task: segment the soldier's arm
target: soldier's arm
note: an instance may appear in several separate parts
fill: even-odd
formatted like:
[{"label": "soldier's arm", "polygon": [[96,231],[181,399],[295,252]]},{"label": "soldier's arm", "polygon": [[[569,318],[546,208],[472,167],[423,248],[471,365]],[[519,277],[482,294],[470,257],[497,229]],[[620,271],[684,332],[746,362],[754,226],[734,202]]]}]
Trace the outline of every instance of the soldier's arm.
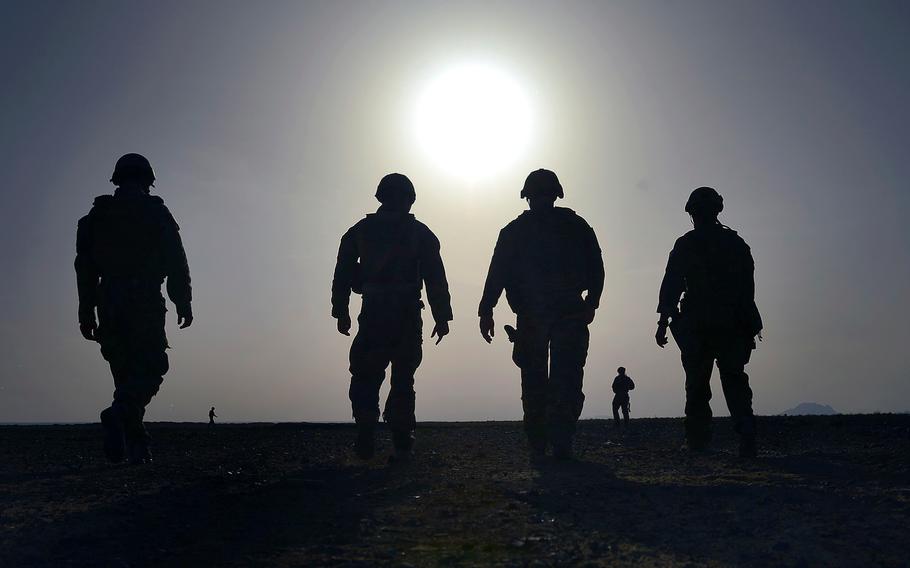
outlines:
[{"label": "soldier's arm", "polygon": [[634,390],[635,388],[635,384],[633,380],[632,380],[630,376],[628,382],[629,390]]},{"label": "soldier's arm", "polygon": [[751,253],[751,249],[747,244],[745,247],[746,269],[746,280],[745,285],[747,298],[754,301],[755,293],[754,270],[755,268],[754,259]]},{"label": "soldier's arm", "polygon": [[487,317],[492,318],[493,311],[505,287],[508,277],[511,253],[508,232],[504,228],[500,233],[494,250],[485,283],[478,311],[478,315],[482,318]]},{"label": "soldier's arm", "polygon": [[450,322],[453,318],[450,293],[443,262],[441,257],[439,240],[429,229],[426,236],[421,243],[421,276],[425,284],[427,296],[435,323]]},{"label": "soldier's arm", "polygon": [[763,328],[763,322],[759,311],[755,303],[754,259],[751,253],[751,249],[746,244],[746,260],[747,258],[745,290],[749,312],[748,317],[751,330],[757,334],[761,341],[761,332]]},{"label": "soldier's arm", "polygon": [[179,232],[179,227],[173,216],[165,208],[165,212],[162,231],[167,293],[169,297],[176,307],[178,316],[181,320],[192,319],[192,290],[190,272],[184,247]]},{"label": "soldier's arm", "polygon": [[585,300],[589,307],[595,310],[599,308],[601,298],[603,291],[605,275],[604,264],[601,250],[596,235],[591,227],[586,225],[587,241],[587,248],[588,290]]},{"label": "soldier's arm", "polygon": [[678,304],[681,296],[685,289],[685,278],[682,264],[683,260],[683,254],[678,240],[669,256],[664,276],[661,285],[659,295],[659,302],[657,311],[661,316],[661,321],[678,314]]},{"label": "soldier's arm", "polygon": [[349,319],[349,302],[359,254],[355,234],[355,228],[351,228],[343,235],[340,243],[332,285],[332,317],[338,319]]},{"label": "soldier's arm", "polygon": [[95,323],[95,309],[97,305],[97,289],[100,277],[100,272],[91,255],[92,244],[91,217],[85,216],[78,223],[77,230],[75,268],[77,279],[77,289],[79,304],[78,313],[79,323]]}]

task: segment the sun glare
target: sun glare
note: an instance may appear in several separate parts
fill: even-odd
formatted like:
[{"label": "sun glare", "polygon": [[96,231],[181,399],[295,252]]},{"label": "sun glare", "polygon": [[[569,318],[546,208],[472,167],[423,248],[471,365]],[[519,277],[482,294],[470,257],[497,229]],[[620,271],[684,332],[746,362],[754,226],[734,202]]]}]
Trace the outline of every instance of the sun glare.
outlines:
[{"label": "sun glare", "polygon": [[532,130],[531,107],[528,98],[515,80],[497,68],[479,64],[469,64],[451,68],[428,83],[422,92],[416,106],[415,127],[418,143],[431,159],[449,174],[471,180],[487,177],[508,166],[520,156],[529,144]]}]

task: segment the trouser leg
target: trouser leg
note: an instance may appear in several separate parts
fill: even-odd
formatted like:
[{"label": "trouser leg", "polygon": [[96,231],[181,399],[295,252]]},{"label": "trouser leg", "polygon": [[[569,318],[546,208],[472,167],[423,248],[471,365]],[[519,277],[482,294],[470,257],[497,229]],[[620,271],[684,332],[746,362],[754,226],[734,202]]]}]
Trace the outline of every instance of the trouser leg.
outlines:
[{"label": "trouser leg", "polygon": [[126,389],[118,389],[118,392],[126,391],[123,395],[124,399],[129,400],[130,409],[126,423],[126,434],[128,441],[149,442],[151,438],[146,429],[143,422],[147,406],[158,392],[163,381],[163,376],[168,369],[168,362],[167,355],[163,351],[146,353],[139,357],[139,362],[134,366]]},{"label": "trouser leg", "polygon": [[620,417],[619,412],[622,405],[621,401],[618,398],[614,397],[612,404],[612,410],[614,422],[617,427],[620,423]]},{"label": "trouser leg", "polygon": [[727,335],[719,344],[717,361],[722,387],[735,430],[743,436],[755,436],[755,421],[752,406],[752,391],[749,385],[749,378],[743,369],[751,357],[752,343],[751,338],[731,336]]},{"label": "trouser leg", "polygon": [[629,421],[630,409],[630,405],[628,400],[623,402],[622,407],[623,418],[625,425],[628,425]]},{"label": "trouser leg", "polygon": [[112,360],[109,362],[110,368],[114,383],[115,389],[113,397],[116,401],[118,390],[123,391],[126,387],[130,374],[125,355],[124,357],[119,357],[117,361]]},{"label": "trouser leg", "polygon": [[422,360],[422,322],[418,313],[412,320],[404,322],[404,328],[400,341],[395,350],[391,363],[391,382],[389,395],[385,406],[384,419],[388,424],[393,433],[393,438],[408,439],[410,434],[416,427],[415,404],[415,374]]},{"label": "trouser leg", "polygon": [[375,424],[379,418],[379,391],[385,377],[385,371],[390,361],[389,350],[376,339],[374,330],[364,325],[361,317],[358,332],[352,343],[349,357],[351,378],[349,396],[352,406],[353,419],[359,424]]},{"label": "trouser leg", "polygon": [[583,391],[583,375],[589,343],[589,333],[587,325],[577,319],[565,319],[557,322],[551,327],[550,340],[550,401],[548,421],[551,440],[555,443],[568,443],[575,432],[577,421],[582,411],[585,398]]},{"label": "trouser leg", "polygon": [[101,349],[103,355],[110,365],[115,385],[113,404],[123,418],[127,441],[148,442],[150,437],[143,424],[146,407],[158,391],[169,368],[168,358],[165,350],[167,345],[162,314],[153,316],[121,318],[119,329],[105,331],[101,336]]},{"label": "trouser leg", "polygon": [[714,356],[709,344],[705,341],[692,340],[682,350],[682,362],[685,373],[685,388],[686,392],[685,421],[686,439],[693,445],[702,445],[708,443],[711,437],[711,425],[712,413],[710,405],[711,396],[710,379],[713,370]]},{"label": "trouser leg", "polygon": [[546,439],[548,392],[548,348],[549,340],[547,326],[527,318],[519,317],[517,338],[513,348],[513,360],[521,371],[521,386],[524,426],[530,446],[537,450],[545,449]]}]

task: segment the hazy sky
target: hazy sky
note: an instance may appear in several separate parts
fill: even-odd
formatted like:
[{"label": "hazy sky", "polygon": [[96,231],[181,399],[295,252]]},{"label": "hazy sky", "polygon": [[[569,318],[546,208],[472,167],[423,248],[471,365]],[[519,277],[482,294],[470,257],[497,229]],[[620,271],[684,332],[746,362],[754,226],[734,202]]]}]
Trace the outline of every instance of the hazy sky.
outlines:
[{"label": "hazy sky", "polygon": [[[182,226],[194,283],[196,323],[178,332],[169,312],[171,371],[148,411],[149,420],[203,420],[212,404],[224,420],[349,420],[347,355],[350,339],[336,333],[330,314],[330,283],[339,237],[364,214],[376,208],[373,193],[380,176],[393,170],[409,174],[418,192],[413,212],[439,235],[454,299],[453,333],[438,348],[427,342],[416,384],[419,420],[520,418],[519,377],[502,334],[488,347],[477,333],[476,309],[492,248],[500,228],[525,208],[518,194],[525,175],[540,166],[556,170],[566,190],[563,205],[577,210],[595,228],[605,254],[605,299],[594,323],[585,381],[585,417],[608,414],[614,369],[623,364],[637,383],[631,405],[635,416],[681,415],[683,407],[683,376],[675,344],[662,351],[653,344],[657,290],[673,240],[691,227],[682,205],[693,186],[713,185],[726,197],[723,219],[751,244],[756,262],[757,301],[765,320],[765,337],[749,367],[757,413],[777,413],[801,401],[817,401],[851,412],[910,410],[907,321],[910,292],[910,187],[910,3],[893,1],[439,2],[6,2],[0,3],[0,216],[0,306],[0,421],[94,420],[110,398],[112,382],[97,347],[78,335],[73,261],[76,220],[87,212],[94,196],[114,190],[107,181],[117,156],[130,151],[148,155],[158,175],[156,187]],[[533,121],[521,153],[494,175],[468,180],[441,169],[418,142],[412,119],[423,87],[450,69],[467,63],[497,68],[522,88]],[[503,302],[496,311],[497,327],[515,320]],[[727,412],[715,377],[715,413]]]}]

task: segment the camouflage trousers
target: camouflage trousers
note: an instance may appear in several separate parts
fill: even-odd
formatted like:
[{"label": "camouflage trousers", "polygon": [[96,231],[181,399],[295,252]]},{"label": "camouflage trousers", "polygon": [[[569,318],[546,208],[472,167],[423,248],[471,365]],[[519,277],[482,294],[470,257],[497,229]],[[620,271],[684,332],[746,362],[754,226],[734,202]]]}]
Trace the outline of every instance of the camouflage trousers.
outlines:
[{"label": "camouflage trousers", "polygon": [[382,416],[394,432],[410,432],[416,428],[414,376],[422,360],[422,324],[421,311],[423,304],[418,300],[407,300],[387,299],[373,301],[365,298],[361,313],[358,318],[358,331],[352,343],[350,354],[350,366],[351,380],[349,394],[352,405],[353,417],[358,424],[377,423],[379,418],[379,392],[386,375],[386,370],[391,364],[390,390]]},{"label": "camouflage trousers", "polygon": [[752,407],[753,394],[749,384],[749,378],[744,369],[750,359],[754,344],[752,337],[734,330],[722,330],[711,332],[694,332],[674,325],[673,335],[681,351],[681,357],[686,379],[685,427],[687,440],[699,444],[707,443],[711,437],[711,427],[712,411],[710,405],[712,395],[710,380],[715,362],[719,370],[721,385],[736,432],[749,436],[755,436],[755,420]]},{"label": "camouflage trousers", "polygon": [[622,411],[624,422],[628,425],[630,410],[630,399],[628,395],[623,396],[618,394],[614,396],[612,403],[612,411],[614,420],[617,425],[620,421],[620,410]]},{"label": "camouflage trousers", "polygon": [[517,320],[517,331],[513,352],[513,361],[521,370],[522,401],[524,416],[524,427],[532,446],[545,444],[548,438],[552,443],[565,443],[571,440],[583,407],[585,397],[582,390],[584,369],[589,343],[589,334],[587,322],[577,317],[549,318],[533,317],[519,314]]},{"label": "camouflage trousers", "polygon": [[146,407],[157,392],[169,367],[166,351],[168,346],[165,331],[165,309],[163,297],[159,293],[156,298],[122,298],[115,293],[108,295],[98,308],[99,324],[97,335],[103,357],[109,363],[114,382],[113,406],[119,407],[125,422],[126,434],[129,439],[150,439],[142,423]]}]

